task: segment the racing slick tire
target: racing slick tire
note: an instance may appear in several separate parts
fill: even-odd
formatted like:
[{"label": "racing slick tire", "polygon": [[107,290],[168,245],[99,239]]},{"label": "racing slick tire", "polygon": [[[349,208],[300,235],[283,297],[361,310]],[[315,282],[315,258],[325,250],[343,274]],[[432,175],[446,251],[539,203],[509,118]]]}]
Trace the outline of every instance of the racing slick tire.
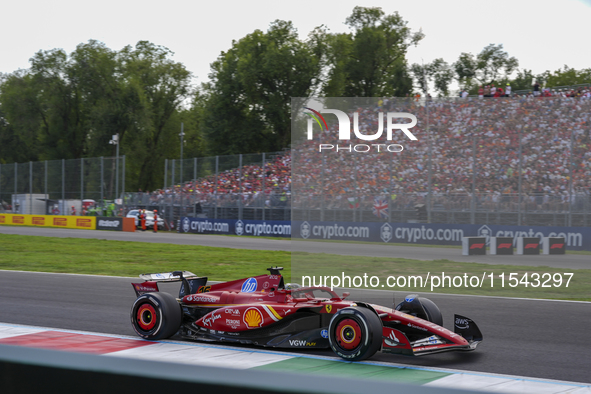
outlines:
[{"label": "racing slick tire", "polygon": [[[443,326],[443,319],[441,311],[434,302],[429,299],[415,295],[410,295],[404,298],[406,299],[397,305],[395,309],[418,317],[431,322],[440,326]],[[420,305],[419,307],[417,304],[417,300]]]},{"label": "racing slick tire", "polygon": [[419,299],[427,315],[427,320],[431,322],[440,326],[443,326],[443,319],[441,311],[435,303],[429,299],[420,297],[422,298]]},{"label": "racing slick tire", "polygon": [[339,310],[333,317],[330,322],[328,330],[330,347],[336,355],[348,361],[358,361],[366,359],[372,356],[380,349],[382,342],[382,324],[380,319],[375,312],[367,308],[356,306],[358,307],[349,307]]},{"label": "racing slick tire", "polygon": [[180,305],[174,297],[167,293],[152,292],[141,295],[134,303],[131,310],[131,320],[132,326],[136,333],[141,337],[148,340],[156,340],[168,338],[172,336],[179,330],[182,320],[182,313]]}]

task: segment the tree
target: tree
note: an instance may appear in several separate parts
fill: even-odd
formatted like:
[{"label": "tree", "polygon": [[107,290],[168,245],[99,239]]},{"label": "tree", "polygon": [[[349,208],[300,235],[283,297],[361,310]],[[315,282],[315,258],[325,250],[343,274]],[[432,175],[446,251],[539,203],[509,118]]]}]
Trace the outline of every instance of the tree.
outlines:
[{"label": "tree", "polygon": [[475,86],[475,82],[481,85],[489,85],[509,76],[518,67],[518,60],[514,57],[509,57],[508,53],[503,50],[503,44],[496,45],[490,43],[475,57],[470,53],[461,53],[457,61],[452,65],[456,74],[456,78],[460,84],[469,89]]},{"label": "tree", "polygon": [[510,81],[511,87],[513,92],[521,90],[527,90],[531,92],[534,81],[536,78],[532,72],[532,70],[523,69],[521,70],[517,70],[517,74],[515,78]]},{"label": "tree", "polygon": [[441,57],[425,65],[413,64],[410,69],[411,72],[417,82],[419,88],[424,94],[428,94],[429,86],[433,82],[436,91],[440,92],[440,96],[448,96],[449,92],[449,86],[454,76],[453,71],[447,62],[445,62]]},{"label": "tree", "polygon": [[0,140],[3,144],[0,161],[28,161],[64,159],[115,155],[115,146],[107,144],[113,135],[119,133],[120,141],[120,155],[128,154],[127,179],[130,188],[142,187],[146,190],[162,184],[162,172],[164,157],[172,157],[179,151],[178,136],[181,120],[178,113],[183,101],[191,96],[190,74],[183,65],[170,59],[172,52],[167,49],[142,40],[134,48],[129,46],[118,52],[111,50],[98,41],[91,40],[78,46],[69,56],[61,49],[37,52],[31,59],[31,68],[4,76],[0,82]]},{"label": "tree", "polygon": [[75,50],[70,56],[69,75],[70,84],[76,89],[80,104],[79,116],[83,119],[86,134],[85,155],[92,157],[113,155],[113,146],[108,143],[114,134],[120,133],[120,140],[124,140],[126,132],[134,123],[134,109],[136,105],[134,93],[123,78],[117,52],[108,48],[102,43],[91,39],[88,43],[79,44]]},{"label": "tree", "polygon": [[48,51],[39,51],[30,59],[31,63],[30,73],[37,95],[37,106],[41,120],[40,128],[38,134],[38,139],[40,146],[39,160],[64,159],[82,158],[85,151],[86,136],[83,123],[84,119],[80,111],[80,96],[75,84],[71,83],[69,65],[67,54],[61,48]]},{"label": "tree", "polygon": [[265,33],[258,29],[233,44],[231,49],[222,53],[211,66],[211,83],[203,86],[208,98],[205,107],[204,125],[210,152],[217,154],[226,154],[260,152],[271,150],[279,150],[287,147],[290,141],[290,98],[295,97],[308,97],[314,89],[319,73],[319,60],[314,54],[314,44],[308,41],[304,42],[298,39],[296,30],[290,22],[276,20]]},{"label": "tree", "polygon": [[126,151],[135,153],[128,160],[130,171],[136,177],[132,181],[135,187],[151,190],[163,183],[162,170],[165,157],[170,158],[172,152],[178,152],[180,124],[178,111],[183,101],[191,95],[191,74],[182,64],[169,59],[173,54],[169,49],[146,41],[139,41],[135,47],[128,46],[122,49],[118,56],[121,69],[121,75],[128,85],[126,95],[132,114],[132,123],[126,131],[121,142]]},{"label": "tree", "polygon": [[452,69],[450,65],[442,59],[438,58],[433,61],[430,66],[431,75],[433,76],[434,85],[436,90],[443,96],[449,96],[449,86],[453,79],[454,74]]},{"label": "tree", "polygon": [[37,132],[41,123],[40,103],[37,98],[37,90],[31,76],[26,74],[22,70],[8,75],[4,75],[0,82],[0,147],[0,163],[26,162],[38,160],[40,149]]},{"label": "tree", "polygon": [[184,157],[188,158],[201,157],[206,155],[206,141],[202,132],[203,126],[206,97],[204,94],[199,91],[195,91],[191,104],[188,108],[181,108],[179,111],[179,120],[184,123],[184,130],[185,134],[184,139]]},{"label": "tree", "polygon": [[323,92],[326,96],[347,97],[404,96],[412,90],[412,81],[409,75],[405,57],[408,48],[412,45],[416,45],[424,36],[421,31],[414,33],[406,26],[407,24],[397,12],[387,16],[379,7],[368,8],[359,6],[354,8],[352,14],[347,18],[346,23],[353,31],[352,33],[330,35],[327,46],[329,69],[327,73],[329,77],[324,86]]},{"label": "tree", "polygon": [[583,84],[591,84],[591,68],[579,70],[574,69],[564,65],[564,69],[559,69],[551,73],[552,72],[547,71],[543,77],[539,79],[543,78],[546,86],[551,87],[565,86]]}]

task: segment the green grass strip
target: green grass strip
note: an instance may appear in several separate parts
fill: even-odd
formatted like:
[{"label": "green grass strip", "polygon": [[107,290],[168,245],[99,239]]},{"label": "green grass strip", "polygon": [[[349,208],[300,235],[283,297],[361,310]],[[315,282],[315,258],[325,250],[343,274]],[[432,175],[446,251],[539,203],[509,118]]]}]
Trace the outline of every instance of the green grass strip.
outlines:
[{"label": "green grass strip", "polygon": [[230,280],[267,273],[266,268],[277,265],[285,267],[285,272],[289,275],[291,253],[287,251],[258,251],[200,246],[91,239],[43,237],[14,235],[0,235],[0,269],[46,272],[88,274],[137,277],[141,273],[166,272],[174,270],[187,270],[202,276],[207,276],[213,280]]},{"label": "green grass strip", "polygon": [[[297,252],[236,249],[189,245],[183,245],[90,239],[42,237],[2,234],[0,238],[0,269],[46,272],[105,275],[137,277],[140,273],[165,272],[176,270],[187,270],[213,280],[224,281],[265,274],[270,266],[284,266],[283,274],[288,281],[301,282],[301,277],[291,279],[292,269],[302,263],[308,268],[304,275],[340,275],[344,271],[349,275],[363,272],[380,277],[383,284],[389,275],[418,276],[422,277],[438,275],[461,276],[465,274],[481,278],[484,273],[495,276],[492,287],[487,279],[482,287],[436,287],[432,292],[443,293],[528,298],[540,298],[591,301],[591,269],[569,269],[508,265],[494,265],[458,262],[447,260],[424,261],[398,258],[343,256]],[[555,286],[553,281],[546,282],[550,287],[534,287],[520,283],[515,287],[509,286],[508,273],[516,273],[520,280],[524,274],[563,274],[568,272],[575,273],[569,285]],[[409,287],[386,288],[379,287],[376,289],[426,293],[431,292],[431,288]],[[506,276],[504,287],[497,276],[504,272]]]}]

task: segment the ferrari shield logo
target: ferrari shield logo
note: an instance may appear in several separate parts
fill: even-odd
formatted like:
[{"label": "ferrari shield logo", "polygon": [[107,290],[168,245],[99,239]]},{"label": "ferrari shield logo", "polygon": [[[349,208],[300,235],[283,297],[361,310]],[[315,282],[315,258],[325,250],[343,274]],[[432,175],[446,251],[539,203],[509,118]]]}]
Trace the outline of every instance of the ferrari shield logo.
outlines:
[{"label": "ferrari shield logo", "polygon": [[326,305],[325,308],[326,309],[326,313],[331,313],[332,307],[332,305]]}]

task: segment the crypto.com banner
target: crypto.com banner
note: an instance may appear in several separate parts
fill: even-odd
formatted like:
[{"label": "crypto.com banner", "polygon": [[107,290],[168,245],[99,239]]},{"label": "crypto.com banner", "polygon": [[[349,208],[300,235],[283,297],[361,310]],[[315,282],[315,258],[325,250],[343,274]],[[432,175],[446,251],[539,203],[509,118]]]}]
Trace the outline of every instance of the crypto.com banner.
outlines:
[{"label": "crypto.com banner", "polygon": [[291,237],[291,223],[288,221],[274,221],[252,220],[218,219],[208,219],[189,217],[181,217],[179,232],[183,233],[212,234],[256,236],[277,237]]},{"label": "crypto.com banner", "polygon": [[323,240],[361,242],[421,244],[430,245],[462,245],[462,237],[485,237],[488,245],[491,237],[508,237],[512,239],[513,245],[517,245],[517,237],[533,237],[541,240],[545,237],[560,237],[565,239],[567,250],[591,250],[591,228],[585,227],[527,226],[484,225],[460,224],[433,224],[374,222],[331,222],[309,221],[292,221],[292,237],[296,239],[309,240]]}]

